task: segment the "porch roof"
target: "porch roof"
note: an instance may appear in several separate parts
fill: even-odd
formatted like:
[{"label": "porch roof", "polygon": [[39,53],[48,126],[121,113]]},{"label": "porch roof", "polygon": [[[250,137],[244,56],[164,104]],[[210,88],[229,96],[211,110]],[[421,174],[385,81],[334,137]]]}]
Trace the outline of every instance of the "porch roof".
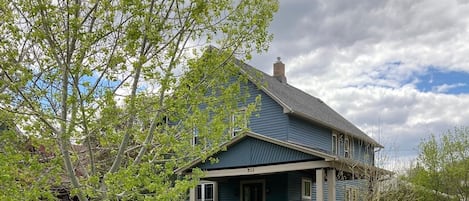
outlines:
[{"label": "porch roof", "polygon": [[[238,143],[247,138],[252,138],[264,142],[268,143],[299,152],[324,159],[324,161],[333,161],[338,160],[338,157],[333,155],[328,154],[321,151],[284,141],[268,137],[249,131],[238,135],[227,142],[222,144],[219,148],[210,154],[210,157],[222,152],[225,148],[229,151],[232,146]],[[205,162],[206,159],[197,158],[186,165],[182,167],[175,170],[176,174],[181,174],[194,167]]]}]

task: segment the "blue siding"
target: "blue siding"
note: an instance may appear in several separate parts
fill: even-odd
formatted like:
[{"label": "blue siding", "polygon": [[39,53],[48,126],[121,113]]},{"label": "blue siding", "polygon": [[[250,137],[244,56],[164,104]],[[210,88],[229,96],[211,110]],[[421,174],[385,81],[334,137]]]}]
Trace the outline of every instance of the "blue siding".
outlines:
[{"label": "blue siding", "polygon": [[204,169],[215,169],[236,167],[251,166],[271,164],[289,162],[311,160],[318,160],[319,158],[308,154],[277,145],[253,138],[247,137],[236,144],[228,147],[228,151],[218,153],[214,157],[220,159],[218,163],[211,164],[210,162],[206,162],[199,165],[199,168]]},{"label": "blue siding", "polygon": [[[326,180],[325,180],[323,184],[323,193],[324,201],[328,201],[328,184]],[[313,181],[312,192],[312,201],[316,201],[317,188],[317,184],[316,181]],[[341,199],[338,199],[336,196],[336,200],[339,200]]]},{"label": "blue siding", "polygon": [[[255,85],[249,81],[245,86],[250,95],[246,102],[250,103],[253,102],[257,96],[261,96],[261,105],[258,111],[253,113],[249,121],[249,127],[251,131],[270,137],[281,140],[289,141],[295,143],[322,150],[331,154],[332,148],[332,129],[311,122],[300,118],[283,113],[283,108],[269,96],[261,90]],[[374,157],[372,148],[366,152],[366,143],[360,143],[358,139],[353,139],[353,150],[352,157],[356,160],[368,164],[373,164]],[[339,156],[344,156],[343,143],[343,139],[339,138],[338,149]]]},{"label": "blue siding", "polygon": [[367,143],[360,140],[354,139],[353,141],[354,143],[353,158],[363,163],[372,165],[373,163],[374,152],[372,147],[368,146],[368,144]]},{"label": "blue siding", "polygon": [[291,201],[296,201],[301,200],[301,181],[302,175],[295,172],[291,172],[293,173],[288,173],[288,200]]},{"label": "blue siding", "polygon": [[233,179],[229,179],[217,182],[218,188],[218,200],[223,201],[239,201],[240,199],[240,184],[238,179],[234,178]]},{"label": "blue siding", "polygon": [[253,102],[257,96],[261,96],[261,103],[260,110],[254,113],[250,118],[249,127],[253,132],[261,134],[270,137],[281,140],[286,140],[288,131],[288,116],[283,112],[283,108],[269,96],[259,89],[252,82],[248,82],[250,96],[247,101],[248,103]]},{"label": "blue siding", "polygon": [[240,189],[241,181],[261,180],[265,181],[265,195],[267,201],[283,201],[287,200],[287,195],[286,191],[287,187],[287,174],[283,173],[279,174],[267,175],[261,176],[239,177],[234,177],[222,180],[217,182],[218,186],[218,200],[223,201],[240,201]]},{"label": "blue siding", "polygon": [[[352,154],[352,158],[355,160],[366,164],[373,165],[374,157],[374,151],[372,146],[368,146],[368,144],[367,143],[357,139],[354,139],[349,136],[349,139],[351,139],[353,143]],[[339,145],[338,154],[340,157],[344,157],[344,137],[340,138],[339,136],[339,140],[338,147]]]},{"label": "blue siding", "polygon": [[[304,199],[302,199],[302,188],[301,183],[303,178],[310,179],[313,183],[314,186],[315,179],[315,175],[306,173],[306,172],[297,171],[295,172],[289,172],[288,175],[288,200],[291,201],[308,201]],[[315,197],[315,191],[312,191],[312,199],[316,198]]]},{"label": "blue siding", "polygon": [[292,142],[302,144],[310,147],[317,148],[330,152],[331,152],[332,148],[332,132],[331,130],[311,123],[305,120],[292,116],[290,116],[289,123],[290,121],[289,128],[288,140]]}]

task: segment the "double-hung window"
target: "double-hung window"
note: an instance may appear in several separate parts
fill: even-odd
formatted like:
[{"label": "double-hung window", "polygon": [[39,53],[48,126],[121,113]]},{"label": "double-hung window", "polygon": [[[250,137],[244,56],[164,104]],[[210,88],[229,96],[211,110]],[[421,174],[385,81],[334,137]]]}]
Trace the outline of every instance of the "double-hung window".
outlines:
[{"label": "double-hung window", "polygon": [[345,136],[344,143],[344,157],[347,158],[351,158],[352,146],[352,140],[347,136]]},{"label": "double-hung window", "polygon": [[231,117],[230,121],[231,123],[231,136],[234,137],[240,132],[244,129],[247,128],[247,123],[246,112],[245,108],[242,108],[232,114]]},{"label": "double-hung window", "polygon": [[215,187],[216,189],[216,183],[214,182],[204,182],[198,185],[197,186],[195,190],[195,200],[198,201],[215,201],[216,193]]},{"label": "double-hung window", "polygon": [[311,200],[312,196],[312,181],[309,179],[307,179],[303,178],[302,181],[302,199],[304,199]]},{"label": "double-hung window", "polygon": [[332,136],[332,153],[336,155],[338,154],[338,137],[336,133],[333,133]]}]

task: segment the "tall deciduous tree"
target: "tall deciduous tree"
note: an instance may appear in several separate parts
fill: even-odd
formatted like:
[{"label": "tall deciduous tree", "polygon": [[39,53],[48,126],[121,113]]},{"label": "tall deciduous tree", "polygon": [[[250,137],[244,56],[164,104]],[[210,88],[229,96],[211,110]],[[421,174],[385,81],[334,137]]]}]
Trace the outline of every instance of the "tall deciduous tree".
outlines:
[{"label": "tall deciduous tree", "polygon": [[422,196],[426,200],[469,200],[469,127],[460,127],[445,133],[438,137],[432,136],[420,144],[420,152],[416,166],[410,170],[408,180]]},{"label": "tall deciduous tree", "polygon": [[[213,147],[227,139],[228,121],[248,95],[242,85],[247,79],[240,74],[231,59],[234,55],[242,59],[249,59],[252,51],[265,51],[272,37],[266,30],[278,5],[277,1],[252,0],[233,1],[225,0],[210,1],[192,0],[86,0],[36,0],[0,0],[0,63],[1,69],[0,94],[0,108],[21,132],[8,132],[6,139],[13,140],[23,133],[32,143],[32,147],[46,147],[44,153],[54,153],[60,161],[41,161],[27,164],[16,157],[2,157],[1,164],[11,163],[18,166],[18,172],[7,178],[4,174],[0,175],[15,191],[7,196],[19,197],[35,187],[41,187],[44,192],[50,192],[51,188],[68,184],[73,194],[81,200],[96,199],[137,199],[177,200],[182,199],[189,188],[195,185],[200,174],[196,172],[187,176],[176,175],[172,171],[196,157],[206,158]],[[38,185],[19,184],[24,174],[29,174]],[[191,146],[191,139],[195,132],[202,141],[196,146]],[[255,103],[246,105],[245,112],[249,115],[256,108]],[[43,180],[36,180],[35,174],[49,175]],[[37,193],[41,197],[51,197],[48,193]],[[205,48],[214,43],[219,49]],[[7,154],[13,154],[9,148]]]}]

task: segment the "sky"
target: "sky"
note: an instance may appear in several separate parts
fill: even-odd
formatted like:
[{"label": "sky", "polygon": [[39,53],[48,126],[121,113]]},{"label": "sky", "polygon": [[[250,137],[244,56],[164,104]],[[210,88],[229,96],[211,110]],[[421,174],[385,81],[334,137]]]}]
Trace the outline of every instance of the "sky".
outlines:
[{"label": "sky", "polygon": [[427,138],[432,134],[439,135],[458,126],[469,126],[469,1],[463,0],[346,0],[280,0],[280,7],[274,18],[270,30],[274,37],[268,52],[255,55],[248,63],[267,73],[272,75],[272,65],[278,56],[286,66],[286,74],[288,83],[322,100],[354,124],[386,147],[379,156],[388,168],[395,169],[404,168],[416,158],[420,141]]}]

